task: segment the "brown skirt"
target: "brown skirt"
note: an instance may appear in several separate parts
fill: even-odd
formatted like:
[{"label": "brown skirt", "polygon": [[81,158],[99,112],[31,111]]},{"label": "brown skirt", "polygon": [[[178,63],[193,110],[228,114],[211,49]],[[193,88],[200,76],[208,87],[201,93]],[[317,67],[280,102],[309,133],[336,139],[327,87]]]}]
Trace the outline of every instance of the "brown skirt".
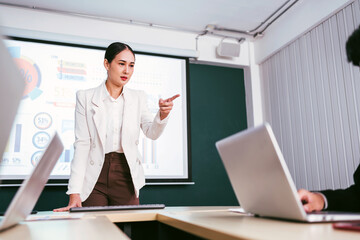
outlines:
[{"label": "brown skirt", "polygon": [[98,206],[121,205],[139,205],[139,200],[136,196],[133,184],[129,167],[126,159],[123,153],[112,152],[105,155],[105,160],[100,175],[96,184],[92,192],[86,200],[82,204],[82,206]]}]

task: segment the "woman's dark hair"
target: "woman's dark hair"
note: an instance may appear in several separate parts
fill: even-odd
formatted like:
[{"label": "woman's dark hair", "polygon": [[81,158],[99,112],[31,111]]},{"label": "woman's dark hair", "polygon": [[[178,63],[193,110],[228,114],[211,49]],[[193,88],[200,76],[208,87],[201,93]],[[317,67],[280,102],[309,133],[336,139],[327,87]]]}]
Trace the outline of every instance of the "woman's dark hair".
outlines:
[{"label": "woman's dark hair", "polygon": [[105,59],[107,59],[110,64],[114,58],[117,54],[127,49],[131,51],[135,58],[135,54],[131,47],[129,45],[119,42],[115,42],[111,44],[107,47],[105,54]]},{"label": "woman's dark hair", "polygon": [[347,57],[348,61],[353,63],[353,65],[358,66],[360,65],[360,25],[351,35],[348,39],[346,43],[346,49]]}]

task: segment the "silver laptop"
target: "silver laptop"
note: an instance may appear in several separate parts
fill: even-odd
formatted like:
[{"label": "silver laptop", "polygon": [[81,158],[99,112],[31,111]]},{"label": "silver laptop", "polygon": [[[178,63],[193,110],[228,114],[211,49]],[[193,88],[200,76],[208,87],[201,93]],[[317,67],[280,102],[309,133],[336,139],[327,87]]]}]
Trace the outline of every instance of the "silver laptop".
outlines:
[{"label": "silver laptop", "polygon": [[0,137],[0,152],[1,156],[0,161],[2,160],[2,155],[4,151],[7,144],[15,117],[17,112],[18,106],[23,96],[24,91],[25,87],[25,82],[22,78],[12,58],[2,40],[0,32],[0,110],[1,114]]},{"label": "silver laptop", "polygon": [[53,137],[46,150],[37,164],[32,173],[23,183],[19,189],[14,197],[0,222],[0,231],[1,231],[15,225],[21,221],[25,220],[27,216],[31,213],[47,181],[50,174],[58,160],[64,148],[62,143],[57,133]]},{"label": "silver laptop", "polygon": [[276,218],[305,222],[320,222],[351,221],[360,220],[360,214],[344,213],[327,213],[323,212],[307,214],[303,208],[294,183],[272,130],[269,124],[265,123],[264,125],[242,131],[217,142],[216,146],[224,165],[237,198],[241,206],[247,213],[251,213],[257,216]]},{"label": "silver laptop", "polygon": [[[60,156],[63,150],[63,145],[57,133],[55,133],[45,152],[31,174],[28,179],[26,179],[18,190],[5,213],[4,217],[0,218],[0,231],[15,225],[26,218],[30,214],[36,203],[45,185],[52,170]],[[1,32],[0,34],[0,110],[1,114],[0,135],[0,160],[5,149],[17,111],[20,102],[22,98],[25,87],[25,83],[20,74],[16,66],[6,48],[1,38]]]}]

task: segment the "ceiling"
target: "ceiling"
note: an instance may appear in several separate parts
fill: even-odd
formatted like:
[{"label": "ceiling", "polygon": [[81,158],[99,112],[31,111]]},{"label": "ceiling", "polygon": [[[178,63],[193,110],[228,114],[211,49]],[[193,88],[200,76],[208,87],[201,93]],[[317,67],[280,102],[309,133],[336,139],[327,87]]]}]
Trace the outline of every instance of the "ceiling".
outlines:
[{"label": "ceiling", "polygon": [[[134,24],[151,25],[155,27],[159,27],[172,28],[178,30],[200,33],[206,32],[220,35],[237,34],[248,36],[253,36],[261,32],[284,11],[293,6],[299,0],[201,0],[135,0],[131,1],[115,0],[15,0],[0,0],[1,4],[58,12],[108,19],[108,20]],[[262,24],[256,31],[252,31]]]}]

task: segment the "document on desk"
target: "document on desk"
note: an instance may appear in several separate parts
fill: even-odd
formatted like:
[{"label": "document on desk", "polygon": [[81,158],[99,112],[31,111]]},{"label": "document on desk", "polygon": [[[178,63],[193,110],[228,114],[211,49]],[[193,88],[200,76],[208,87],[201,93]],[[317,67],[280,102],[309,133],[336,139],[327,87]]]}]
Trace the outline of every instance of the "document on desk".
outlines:
[{"label": "document on desk", "polygon": [[64,220],[77,219],[81,219],[84,215],[83,213],[73,214],[65,213],[61,213],[63,214],[53,214],[35,215],[30,215],[27,217],[25,221],[38,221],[55,220]]}]

